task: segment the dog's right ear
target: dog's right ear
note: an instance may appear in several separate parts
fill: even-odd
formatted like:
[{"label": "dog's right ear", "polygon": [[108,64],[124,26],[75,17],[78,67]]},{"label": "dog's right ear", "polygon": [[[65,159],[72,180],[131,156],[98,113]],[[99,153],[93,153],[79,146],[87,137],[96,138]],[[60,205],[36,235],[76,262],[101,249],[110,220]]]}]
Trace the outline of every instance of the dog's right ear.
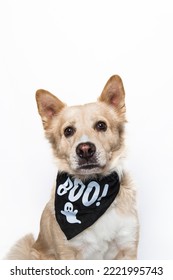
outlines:
[{"label": "dog's right ear", "polygon": [[114,75],[108,80],[103,90],[101,95],[98,100],[102,102],[104,102],[108,105],[112,106],[116,111],[120,113],[124,113],[125,111],[125,93],[122,80],[121,80],[120,76],[116,75]]},{"label": "dog's right ear", "polygon": [[40,89],[36,91],[36,99],[39,113],[42,119],[44,129],[46,129],[48,128],[50,123],[54,117],[58,115],[58,114],[66,105],[55,96],[46,90]]}]

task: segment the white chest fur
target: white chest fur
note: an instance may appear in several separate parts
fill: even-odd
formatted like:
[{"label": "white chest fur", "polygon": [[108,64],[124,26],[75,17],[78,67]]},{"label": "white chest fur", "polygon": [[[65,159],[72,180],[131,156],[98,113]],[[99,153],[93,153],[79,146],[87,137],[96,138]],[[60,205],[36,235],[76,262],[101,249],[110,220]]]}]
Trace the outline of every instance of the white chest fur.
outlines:
[{"label": "white chest fur", "polygon": [[90,227],[69,241],[70,245],[76,248],[79,252],[79,259],[114,259],[120,250],[122,250],[124,246],[134,240],[136,232],[134,229],[137,228],[137,220],[133,215],[129,216],[121,214],[116,211],[115,201],[104,214]]}]

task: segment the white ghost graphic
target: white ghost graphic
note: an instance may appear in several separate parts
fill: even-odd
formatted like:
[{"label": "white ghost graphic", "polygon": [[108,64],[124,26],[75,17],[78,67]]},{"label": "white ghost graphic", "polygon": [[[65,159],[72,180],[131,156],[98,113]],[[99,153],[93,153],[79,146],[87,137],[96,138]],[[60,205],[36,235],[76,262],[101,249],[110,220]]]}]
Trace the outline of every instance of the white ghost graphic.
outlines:
[{"label": "white ghost graphic", "polygon": [[76,218],[76,214],[78,213],[78,210],[73,210],[73,204],[71,202],[67,202],[64,206],[64,210],[61,210],[61,213],[66,216],[66,218],[67,222],[72,223],[77,223],[81,224],[81,221]]}]

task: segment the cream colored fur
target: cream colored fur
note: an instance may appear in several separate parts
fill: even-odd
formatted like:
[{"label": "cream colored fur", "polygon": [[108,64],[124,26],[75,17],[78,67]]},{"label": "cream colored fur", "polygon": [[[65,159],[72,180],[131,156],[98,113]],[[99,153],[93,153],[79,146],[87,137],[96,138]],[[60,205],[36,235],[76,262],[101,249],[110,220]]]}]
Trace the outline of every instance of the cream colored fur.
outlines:
[{"label": "cream colored fur", "polygon": [[[94,178],[95,174],[107,175],[113,171],[117,171],[121,183],[120,188],[120,192],[106,212],[91,226],[70,240],[66,239],[55,218],[54,207],[54,197],[55,189],[53,189],[51,197],[44,210],[41,218],[39,235],[36,242],[32,235],[28,235],[17,242],[8,254],[7,259],[113,259],[136,259],[138,242],[139,228],[136,206],[136,194],[135,189],[129,175],[123,167],[123,162],[125,157],[124,146],[125,104],[125,95],[123,85],[119,76],[112,76],[108,81],[102,93],[97,102],[89,104],[68,107],[55,96],[44,90],[37,91],[36,96],[38,107],[44,126],[46,136],[51,143],[59,171],[64,171],[77,176],[82,179],[89,178]],[[83,165],[76,152],[77,144],[90,142],[94,144],[96,148],[94,159],[94,165],[90,169]],[[106,130],[99,130],[97,125],[100,121],[106,123]],[[70,136],[65,134],[67,128]]]}]

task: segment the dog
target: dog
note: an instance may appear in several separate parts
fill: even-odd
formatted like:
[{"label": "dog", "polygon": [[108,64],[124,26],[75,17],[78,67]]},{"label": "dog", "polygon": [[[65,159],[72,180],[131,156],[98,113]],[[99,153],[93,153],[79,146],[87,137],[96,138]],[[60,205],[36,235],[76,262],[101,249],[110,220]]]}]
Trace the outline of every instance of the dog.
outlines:
[{"label": "dog", "polygon": [[58,168],[58,173],[56,181],[56,185],[53,189],[50,200],[47,204],[42,214],[40,225],[40,231],[36,242],[31,234],[27,235],[17,242],[8,254],[7,259],[21,259],[46,260],[55,259],[66,260],[111,259],[136,259],[139,236],[139,224],[136,203],[136,190],[130,177],[123,165],[125,157],[125,128],[126,120],[125,93],[123,83],[121,79],[118,75],[114,75],[107,82],[97,102],[76,106],[68,106],[55,96],[49,92],[41,89],[36,92],[36,99],[39,113],[41,117],[46,137],[51,144]]}]

